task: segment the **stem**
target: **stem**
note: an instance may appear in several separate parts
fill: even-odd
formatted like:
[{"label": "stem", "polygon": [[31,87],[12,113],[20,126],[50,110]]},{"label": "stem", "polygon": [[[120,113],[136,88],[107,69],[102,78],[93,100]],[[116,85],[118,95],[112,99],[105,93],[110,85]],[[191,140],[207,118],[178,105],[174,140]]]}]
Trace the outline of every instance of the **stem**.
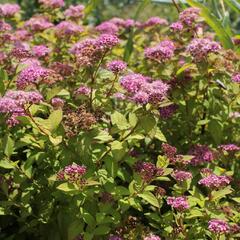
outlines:
[{"label": "stem", "polygon": [[89,101],[90,109],[92,109],[93,97],[93,85],[95,82],[98,71],[100,67],[107,52],[108,51],[105,51],[102,56],[96,68],[96,70],[91,77],[91,86],[90,99]]},{"label": "stem", "polygon": [[179,14],[181,11],[178,5],[175,0],[172,0],[172,1],[178,12]]},{"label": "stem", "polygon": [[31,114],[28,109],[25,109],[26,112],[28,117],[29,117],[39,130],[41,133],[47,136],[49,136],[49,135],[46,131],[41,128],[41,127],[35,120]]},{"label": "stem", "polygon": [[118,76],[116,73],[114,80],[113,78],[112,84],[108,92],[107,91],[106,97],[109,97],[110,96],[112,91],[114,87],[115,82]]}]

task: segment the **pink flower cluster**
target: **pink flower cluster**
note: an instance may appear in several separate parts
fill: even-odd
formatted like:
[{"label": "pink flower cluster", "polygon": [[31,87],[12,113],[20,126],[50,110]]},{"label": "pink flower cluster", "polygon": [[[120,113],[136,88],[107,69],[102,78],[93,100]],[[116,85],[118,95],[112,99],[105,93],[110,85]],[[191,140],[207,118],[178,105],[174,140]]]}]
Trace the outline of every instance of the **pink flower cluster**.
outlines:
[{"label": "pink flower cluster", "polygon": [[71,47],[70,52],[71,53],[75,55],[78,63],[83,66],[90,66],[97,62],[102,56],[104,54],[112,48],[119,43],[119,39],[114,35],[108,34],[102,34],[96,39],[91,39],[91,38],[78,42]]},{"label": "pink flower cluster", "polygon": [[134,166],[134,170],[139,174],[144,181],[148,182],[152,181],[155,177],[161,176],[163,173],[163,169],[161,168],[156,167],[153,163],[138,161],[137,161]]},{"label": "pink flower cluster", "polygon": [[61,22],[55,26],[55,32],[58,37],[69,36],[75,35],[80,33],[83,32],[83,27],[80,26],[70,21],[63,21]]},{"label": "pink flower cluster", "polygon": [[11,4],[8,3],[4,4],[0,4],[0,16],[5,17],[12,17],[17,13],[20,11],[20,6],[17,4]]},{"label": "pink flower cluster", "polygon": [[72,164],[67,166],[63,169],[58,172],[57,175],[57,179],[60,180],[64,180],[68,181],[72,183],[76,183],[81,184],[83,183],[82,178],[85,173],[86,173],[87,169],[85,166],[81,166],[76,164]]},{"label": "pink flower cluster", "polygon": [[229,232],[230,231],[230,227],[229,227],[228,223],[223,220],[219,219],[213,219],[208,222],[208,229],[212,232],[216,234],[224,234]]},{"label": "pink flower cluster", "polygon": [[56,97],[55,97],[51,99],[51,105],[56,109],[62,108],[64,105],[64,100],[60,98]]},{"label": "pink flower cluster", "polygon": [[160,115],[162,119],[167,119],[171,117],[176,111],[178,107],[176,104],[171,104],[171,105],[163,107],[162,107],[159,109]]},{"label": "pink flower cluster", "polygon": [[145,57],[152,60],[159,62],[164,62],[168,60],[174,56],[174,54],[175,46],[173,42],[169,40],[165,40],[161,42],[157,45],[158,46],[152,47],[145,49]]},{"label": "pink flower cluster", "polygon": [[180,21],[184,24],[189,27],[192,27],[193,25],[199,17],[200,11],[200,9],[198,8],[188,8],[186,9],[180,13],[179,18]]},{"label": "pink flower cluster", "polygon": [[49,70],[45,68],[38,65],[31,65],[22,70],[18,76],[16,84],[18,89],[23,89],[30,85],[33,85],[37,84],[45,77],[49,74]]},{"label": "pink flower cluster", "polygon": [[116,235],[112,235],[114,236],[110,236],[108,240],[124,240],[122,238]]},{"label": "pink flower cluster", "polygon": [[158,236],[153,234],[148,235],[150,236],[144,237],[144,240],[160,240],[162,239]]},{"label": "pink flower cluster", "polygon": [[218,176],[214,174],[212,174],[208,176],[198,181],[200,182],[197,182],[201,185],[203,185],[207,187],[212,189],[216,189],[224,187],[230,184],[230,180],[231,181],[229,177],[225,176]]},{"label": "pink flower cluster", "polygon": [[34,56],[38,58],[43,57],[49,54],[50,52],[50,50],[47,46],[43,45],[35,45],[34,47],[33,45],[32,51]]},{"label": "pink flower cluster", "polygon": [[50,28],[54,26],[51,22],[49,22],[47,18],[42,16],[35,16],[29,19],[29,20],[25,22],[24,26],[31,30],[32,31],[36,32],[37,31],[42,31],[46,29]]},{"label": "pink flower cluster", "polygon": [[18,119],[17,118],[18,116],[22,116],[26,114],[25,111],[24,106],[27,104],[36,104],[40,103],[43,99],[42,95],[38,92],[34,91],[27,92],[23,91],[16,91],[10,90],[3,96],[5,97],[0,98],[0,112],[2,113],[6,113],[10,114],[10,116],[7,121],[8,126],[14,126],[19,123]]},{"label": "pink flower cluster", "polygon": [[189,208],[190,207],[187,201],[186,197],[168,197],[167,200],[167,204],[173,207],[174,208],[179,211],[183,211]]},{"label": "pink flower cluster", "polygon": [[191,178],[193,177],[191,172],[184,171],[180,170],[176,170],[172,173],[172,177],[176,180],[180,182],[182,182],[189,179],[193,179]]},{"label": "pink flower cluster", "polygon": [[126,29],[137,26],[138,24],[139,26],[139,23],[132,19],[128,19],[116,18],[116,17],[111,19],[108,21],[114,24],[120,29]]},{"label": "pink flower cluster", "polygon": [[150,17],[147,21],[142,24],[141,23],[141,27],[145,27],[143,28],[156,26],[163,25],[168,25],[168,21],[165,19],[164,19],[157,17]]},{"label": "pink flower cluster", "polygon": [[65,5],[64,0],[39,0],[39,4],[40,2],[44,7],[49,8],[60,8],[64,6]]},{"label": "pink flower cluster", "polygon": [[222,150],[227,152],[238,151],[240,150],[240,147],[236,146],[238,145],[232,144],[224,144],[226,145],[221,145],[218,147]]},{"label": "pink flower cluster", "polygon": [[232,77],[232,81],[238,83],[240,83],[240,73],[235,73]]},{"label": "pink flower cluster", "polygon": [[183,24],[181,22],[177,21],[178,22],[175,22],[170,25],[170,29],[174,32],[179,32],[183,30]]},{"label": "pink flower cluster", "polygon": [[109,21],[104,21],[106,22],[103,22],[97,26],[96,27],[95,29],[99,32],[101,33],[112,34],[117,34],[117,33],[119,29],[115,24]]},{"label": "pink flower cluster", "polygon": [[209,53],[217,53],[221,48],[220,44],[207,38],[194,38],[187,47],[187,52],[189,52],[196,62],[202,61],[203,59],[207,57]]},{"label": "pink flower cluster", "polygon": [[86,95],[86,96],[90,94],[91,90],[90,88],[84,85],[82,85],[77,89],[75,90],[74,94],[77,95]]},{"label": "pink flower cluster", "polygon": [[0,20],[0,32],[4,32],[12,30],[12,29],[11,25],[2,20]]},{"label": "pink flower cluster", "polygon": [[30,58],[32,55],[30,51],[27,47],[23,46],[16,46],[12,49],[11,54],[12,56],[18,59],[21,59]]},{"label": "pink flower cluster", "polygon": [[208,146],[204,145],[197,144],[190,149],[189,154],[194,156],[191,161],[191,164],[195,165],[199,165],[205,163],[211,162],[215,159],[215,155],[214,153]]},{"label": "pink flower cluster", "polygon": [[65,10],[64,15],[67,17],[75,19],[76,18],[82,18],[84,15],[84,9],[85,9],[84,5],[79,4],[79,5],[74,6],[74,5],[69,6],[69,8]]},{"label": "pink flower cluster", "polygon": [[164,153],[169,160],[171,164],[176,164],[185,165],[189,164],[190,161],[183,161],[183,159],[182,155],[178,155],[177,152],[177,151],[176,147],[170,145],[166,143],[163,143],[162,145],[162,149]]},{"label": "pink flower cluster", "polygon": [[129,93],[133,95],[129,98],[133,101],[139,104],[140,104],[153,103],[151,104],[157,103],[163,100],[166,96],[169,89],[169,86],[165,83],[160,80],[157,80],[150,82],[150,79],[140,74],[138,74],[132,73],[134,74],[129,74],[121,78],[120,81],[121,86]]},{"label": "pink flower cluster", "polygon": [[114,60],[110,62],[107,65],[107,69],[115,74],[118,74],[126,69],[127,65],[126,63],[120,60]]}]

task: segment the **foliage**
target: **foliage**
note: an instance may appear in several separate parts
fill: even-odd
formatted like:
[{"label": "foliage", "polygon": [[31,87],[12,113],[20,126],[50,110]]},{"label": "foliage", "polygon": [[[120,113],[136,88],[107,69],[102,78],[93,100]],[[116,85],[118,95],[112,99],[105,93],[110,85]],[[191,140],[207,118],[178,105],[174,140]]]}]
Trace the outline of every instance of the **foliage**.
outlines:
[{"label": "foliage", "polygon": [[23,21],[17,5],[1,6],[0,45],[0,129],[0,187],[1,239],[66,239],[70,240],[81,239],[142,239],[146,240],[173,239],[238,239],[240,235],[239,162],[240,92],[239,39],[215,35],[204,20],[201,9],[195,8],[181,9],[177,22],[168,23],[166,19],[155,17],[140,22],[138,17],[147,2],[143,2],[133,19],[114,18],[95,26],[90,23],[97,1],[85,7],[80,4],[77,9],[63,7],[63,1],[40,0],[39,14]]}]

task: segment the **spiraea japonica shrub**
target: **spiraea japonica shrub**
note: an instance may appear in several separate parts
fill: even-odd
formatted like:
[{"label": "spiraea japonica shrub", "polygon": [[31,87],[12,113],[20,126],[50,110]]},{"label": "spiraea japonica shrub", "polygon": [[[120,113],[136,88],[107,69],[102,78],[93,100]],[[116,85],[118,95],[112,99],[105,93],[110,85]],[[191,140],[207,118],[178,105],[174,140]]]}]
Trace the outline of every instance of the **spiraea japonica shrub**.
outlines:
[{"label": "spiraea japonica shrub", "polygon": [[6,4],[0,6],[0,94],[1,131],[0,170],[0,213],[1,239],[47,239],[51,240],[100,239],[143,239],[147,240],[172,239],[238,239],[240,235],[239,193],[240,181],[239,165],[240,155],[240,110],[240,73],[238,44],[233,50],[225,49],[203,21],[200,9],[190,8],[181,11],[177,22],[171,23],[158,17],[152,17],[143,23],[130,19],[113,18],[96,26],[88,25],[87,10],[83,5],[64,7],[64,1],[40,0],[40,11],[25,21],[21,20],[21,11],[18,5]]}]

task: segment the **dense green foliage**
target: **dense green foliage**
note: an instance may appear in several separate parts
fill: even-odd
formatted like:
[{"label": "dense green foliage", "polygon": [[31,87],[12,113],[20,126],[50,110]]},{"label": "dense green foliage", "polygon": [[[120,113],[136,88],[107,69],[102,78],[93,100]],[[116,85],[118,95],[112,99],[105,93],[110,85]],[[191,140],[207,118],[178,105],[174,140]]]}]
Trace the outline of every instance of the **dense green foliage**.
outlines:
[{"label": "dense green foliage", "polygon": [[[63,11],[68,7],[51,7],[41,4],[32,18],[23,20],[19,12],[10,16],[1,10],[0,45],[0,147],[0,239],[12,240],[37,239],[61,240],[142,239],[146,240],[173,239],[212,239],[231,240],[240,238],[240,174],[239,170],[240,164],[240,71],[239,40],[236,30],[225,28],[219,18],[212,15],[209,9],[192,1],[187,1],[196,8],[184,9],[185,5],[177,5],[180,15],[168,17],[178,23],[174,25],[161,18],[141,19],[149,1],[141,2],[132,15],[134,19],[111,19],[95,27],[95,10],[104,6],[94,6],[93,2],[80,11],[78,17]],[[231,9],[237,8],[228,4]]]}]

